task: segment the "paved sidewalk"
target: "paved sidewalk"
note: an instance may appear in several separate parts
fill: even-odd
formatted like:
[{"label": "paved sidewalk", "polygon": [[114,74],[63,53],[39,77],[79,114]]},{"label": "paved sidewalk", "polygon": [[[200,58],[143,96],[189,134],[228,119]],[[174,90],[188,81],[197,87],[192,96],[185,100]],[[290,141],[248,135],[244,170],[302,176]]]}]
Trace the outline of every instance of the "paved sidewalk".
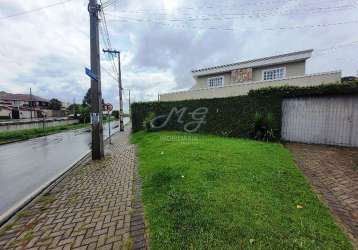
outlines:
[{"label": "paved sidewalk", "polygon": [[116,135],[112,139],[112,145],[106,145],[106,159],[99,161],[90,161],[83,165],[76,168],[54,187],[46,193],[35,200],[12,220],[1,228],[0,235],[0,249],[138,249],[146,249],[146,242],[143,213],[140,198],[140,181],[138,177],[136,165],[136,150],[134,145],[129,144],[128,139],[129,131]]},{"label": "paved sidewalk", "polygon": [[319,145],[295,144],[287,144],[286,146],[292,151],[299,166],[310,181],[315,190],[326,202],[332,212],[350,236],[358,250],[358,149],[348,148],[343,148]]}]

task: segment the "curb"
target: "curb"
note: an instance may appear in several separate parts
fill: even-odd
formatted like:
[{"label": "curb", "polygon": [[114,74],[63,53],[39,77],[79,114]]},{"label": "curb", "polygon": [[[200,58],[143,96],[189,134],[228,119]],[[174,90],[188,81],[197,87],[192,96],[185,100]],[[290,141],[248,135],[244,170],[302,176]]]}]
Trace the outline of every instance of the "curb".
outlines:
[{"label": "curb", "polygon": [[[18,212],[24,208],[28,205],[39,196],[44,193],[51,191],[57,184],[65,178],[67,174],[68,174],[77,167],[81,165],[90,160],[91,150],[88,150],[84,153],[68,167],[64,171],[53,178],[49,181],[42,185],[36,190],[26,197],[7,210],[4,214],[0,215],[0,228],[6,223],[12,219],[16,214]],[[104,142],[107,143],[109,138],[105,138]],[[118,131],[110,136],[112,136],[118,133]]]}]

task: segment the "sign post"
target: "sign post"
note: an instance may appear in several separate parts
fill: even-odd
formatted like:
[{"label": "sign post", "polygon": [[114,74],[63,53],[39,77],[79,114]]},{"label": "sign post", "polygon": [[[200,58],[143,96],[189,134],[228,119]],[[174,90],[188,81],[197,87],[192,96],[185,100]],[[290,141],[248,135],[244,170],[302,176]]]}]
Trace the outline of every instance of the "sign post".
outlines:
[{"label": "sign post", "polygon": [[108,125],[109,131],[109,142],[111,145],[111,128],[110,113],[113,109],[113,108],[112,104],[108,104],[110,103],[104,105],[104,110],[108,111],[107,112]]}]

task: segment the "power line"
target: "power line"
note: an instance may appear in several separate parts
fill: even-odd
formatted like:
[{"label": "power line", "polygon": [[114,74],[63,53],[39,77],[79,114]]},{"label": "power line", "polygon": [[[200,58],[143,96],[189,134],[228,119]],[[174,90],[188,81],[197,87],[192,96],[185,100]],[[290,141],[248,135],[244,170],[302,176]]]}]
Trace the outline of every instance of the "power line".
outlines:
[{"label": "power line", "polygon": [[48,8],[54,7],[57,6],[70,2],[75,0],[63,0],[52,4],[40,7],[29,10],[19,12],[6,16],[0,17],[0,20],[2,20],[15,17],[21,16],[36,12],[44,10]]},{"label": "power line", "polygon": [[[327,48],[317,49],[315,51],[315,55],[313,56],[318,56],[323,55],[330,52],[330,51],[334,51],[338,49],[340,49],[346,47],[358,45],[358,39],[357,41],[353,41],[348,43],[344,43],[332,46]],[[316,53],[317,52],[319,53]]]},{"label": "power line", "polygon": [[[177,28],[190,29],[207,30],[211,30],[232,31],[238,30],[240,29],[233,28],[211,27],[200,26],[190,25],[174,25],[169,23],[147,19],[111,19],[111,21],[125,22],[129,22],[150,23]],[[270,27],[264,28],[261,30],[269,31],[286,30],[290,30],[308,28],[315,28],[328,27],[342,25],[353,24],[358,23],[358,20],[349,20],[351,21],[347,21],[332,23],[321,24],[305,25],[288,26],[276,27]]]},{"label": "power line", "polygon": [[[149,22],[157,21],[168,22],[187,22],[208,21],[233,21],[239,18],[250,18],[258,20],[258,19],[267,17],[271,17],[274,15],[280,15],[283,13],[265,13],[264,15],[260,14],[254,14],[250,15],[242,14],[244,15],[234,14],[212,15],[193,16],[185,17],[176,17],[168,19],[166,18],[162,18],[148,19],[138,18]],[[122,18],[126,19],[135,20],[137,17],[122,15],[117,15],[114,17],[118,18]],[[328,13],[326,12],[328,11],[319,11],[312,13],[309,14],[313,14]],[[345,9],[341,9],[339,10],[343,10]],[[328,12],[330,12],[334,10],[332,10]]]},{"label": "power line", "polygon": [[[167,18],[167,16],[160,17],[151,15],[152,19],[147,19],[145,20],[152,21],[180,22],[205,21],[212,21],[221,20],[219,21],[231,20],[239,18],[254,18],[254,19],[281,15],[297,14],[297,12],[303,12],[313,14],[325,13],[330,12],[343,11],[349,9],[357,8],[358,6],[354,5],[344,5],[340,6],[322,7],[317,8],[295,9],[283,11],[277,11],[277,9],[271,9],[263,10],[241,13],[229,13],[211,14],[192,16],[187,16],[171,17]],[[120,15],[113,13],[108,14],[120,18],[133,19],[138,18],[138,16],[133,18],[133,14],[127,15],[128,14]]]},{"label": "power line", "polygon": [[[181,10],[195,10],[212,9],[216,12],[218,12],[218,10],[230,10],[239,9],[244,11],[246,10],[240,7],[242,7],[246,6],[265,5],[276,4],[281,2],[285,3],[296,2],[300,3],[300,0],[278,0],[274,1],[257,1],[244,4],[232,5],[224,5],[218,6],[214,5],[204,6],[206,5],[201,6],[189,7],[182,7],[174,9],[175,10],[165,8],[157,9],[159,8],[153,9],[133,9],[129,11],[127,10],[123,10],[119,12],[138,13],[149,14],[147,13],[153,14],[152,11],[158,13],[156,14],[161,14],[157,12],[160,11],[171,11],[169,12],[175,11],[179,12]],[[325,3],[330,3],[347,2],[347,1],[350,3],[346,3],[346,6],[350,5],[354,5],[357,3],[352,3],[352,1],[344,0],[324,0],[322,1],[316,1],[309,3],[310,4]],[[303,5],[309,5],[306,3],[304,4],[300,4]],[[272,9],[277,11],[277,8]],[[162,13],[165,15],[168,13]]]},{"label": "power line", "polygon": [[[110,47],[110,44],[108,43],[108,39],[105,38],[106,35],[101,25],[98,27],[100,27],[100,31],[102,40],[105,47]],[[113,73],[117,73],[115,60],[114,60],[113,56],[109,55],[107,55],[107,57],[110,61]]]},{"label": "power line", "polygon": [[[49,8],[65,4],[75,0],[62,0],[64,1],[55,2],[55,3],[36,8],[24,11],[19,12],[6,16],[0,17],[0,20],[16,17],[29,14],[43,10]],[[277,1],[264,1],[245,4],[238,5],[238,6],[257,5],[264,5],[277,3],[282,2],[286,3],[289,2],[298,2],[298,0],[279,0]],[[204,6],[200,7],[186,7],[178,8],[177,10],[183,9],[190,10],[202,9],[204,8],[217,10],[218,6]],[[117,2],[119,0],[109,0],[103,4],[103,8],[106,8]],[[139,10],[134,10],[134,12],[139,13],[143,12],[147,13],[152,10],[148,10],[143,9],[141,10],[137,9]],[[164,8],[162,9],[155,9],[155,11],[162,10],[166,11],[169,10]],[[334,2],[344,1],[348,1],[346,0],[335,0]],[[133,11],[120,11],[122,12],[126,12],[133,13]],[[317,1],[314,3],[318,3]],[[322,2],[326,2],[328,1],[324,1]],[[232,9],[234,8],[230,8],[230,10]],[[318,1],[321,2],[323,1]]]},{"label": "power line", "polygon": [[102,9],[104,9],[116,3],[117,3],[118,0],[108,0],[108,1],[102,4]]},{"label": "power line", "polygon": [[112,75],[113,74],[109,72],[106,68],[102,67],[101,67],[104,72],[110,77],[117,82],[118,82],[118,78],[116,78],[116,77]]},{"label": "power line", "polygon": [[[108,49],[111,49],[112,47],[110,37],[106,20],[106,17],[103,8],[101,8],[101,15],[103,19],[104,30],[107,40],[107,45]],[[110,54],[111,58],[112,58],[113,70],[116,74],[117,75],[118,75],[118,71],[116,66],[115,59],[113,54]],[[103,5],[102,0],[100,0],[101,7]]]}]

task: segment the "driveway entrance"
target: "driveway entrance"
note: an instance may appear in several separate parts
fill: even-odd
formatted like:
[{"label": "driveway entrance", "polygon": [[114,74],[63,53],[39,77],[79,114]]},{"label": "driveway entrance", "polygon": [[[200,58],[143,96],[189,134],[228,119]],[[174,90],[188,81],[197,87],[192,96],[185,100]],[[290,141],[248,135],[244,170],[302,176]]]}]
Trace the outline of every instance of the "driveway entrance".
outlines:
[{"label": "driveway entrance", "polygon": [[349,234],[358,249],[358,148],[343,148],[319,145],[295,144],[287,144],[286,146],[294,155],[296,162],[310,182],[314,189],[327,204],[334,215],[348,234]]}]

